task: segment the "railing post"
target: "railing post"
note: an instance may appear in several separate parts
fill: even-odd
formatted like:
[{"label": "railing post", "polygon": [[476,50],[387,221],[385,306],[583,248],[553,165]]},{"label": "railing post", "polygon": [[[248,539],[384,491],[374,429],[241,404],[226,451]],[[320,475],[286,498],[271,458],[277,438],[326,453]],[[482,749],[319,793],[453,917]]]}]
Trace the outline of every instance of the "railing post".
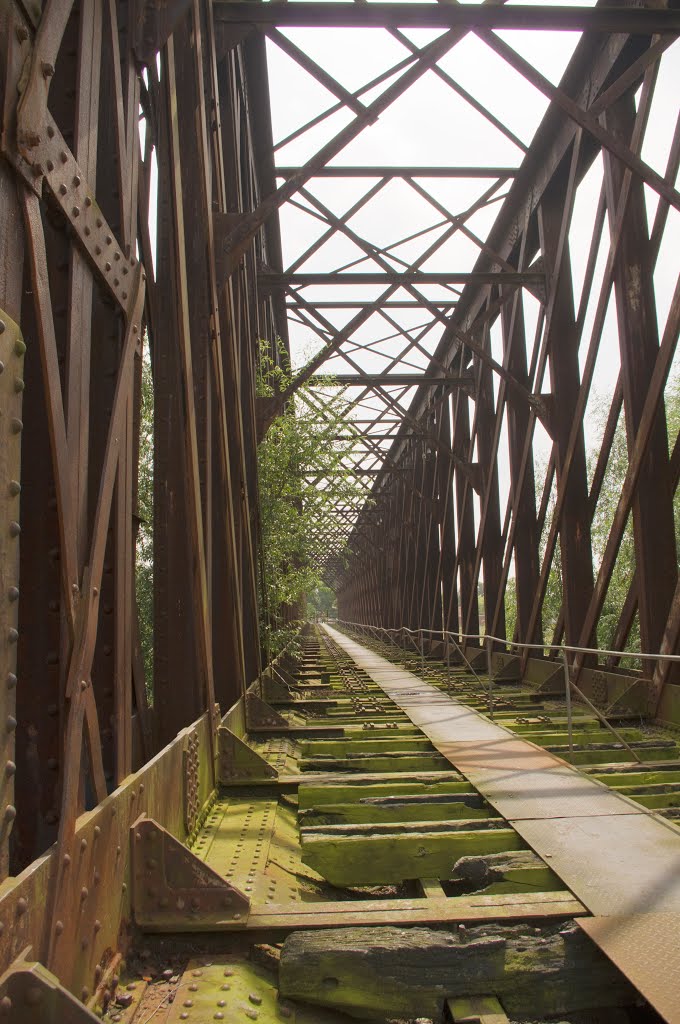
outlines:
[{"label": "railing post", "polygon": [[492,720],[494,716],[493,678],[493,670],[492,655],[493,641],[487,636],[486,641],[487,671],[489,682],[489,687],[488,691],[489,695],[489,715]]},{"label": "railing post", "polygon": [[572,710],[571,691],[570,670],[567,651],[563,649],[562,654],[565,689],[565,698],[567,710],[569,747],[570,752],[573,752],[573,731]]}]

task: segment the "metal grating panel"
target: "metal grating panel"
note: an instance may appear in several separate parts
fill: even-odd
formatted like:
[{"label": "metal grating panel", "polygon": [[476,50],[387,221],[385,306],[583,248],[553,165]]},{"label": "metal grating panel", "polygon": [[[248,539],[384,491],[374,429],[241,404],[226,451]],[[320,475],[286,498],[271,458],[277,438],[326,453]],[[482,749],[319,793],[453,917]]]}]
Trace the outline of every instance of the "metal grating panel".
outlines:
[{"label": "metal grating panel", "polygon": [[647,813],[645,807],[614,793],[567,766],[551,767],[549,771],[524,766],[519,770],[476,768],[466,773],[477,788],[501,814],[513,823],[522,819],[618,815],[627,814],[638,815]]},{"label": "metal grating panel", "polygon": [[659,911],[680,913],[680,832],[667,823],[647,814],[624,814],[601,817],[576,817],[513,821],[513,826],[527,843],[540,854],[593,914],[635,914]]},{"label": "metal grating panel", "polygon": [[577,923],[628,978],[669,1024],[677,1024],[680,1018],[680,913],[644,913],[631,915],[579,919]]}]

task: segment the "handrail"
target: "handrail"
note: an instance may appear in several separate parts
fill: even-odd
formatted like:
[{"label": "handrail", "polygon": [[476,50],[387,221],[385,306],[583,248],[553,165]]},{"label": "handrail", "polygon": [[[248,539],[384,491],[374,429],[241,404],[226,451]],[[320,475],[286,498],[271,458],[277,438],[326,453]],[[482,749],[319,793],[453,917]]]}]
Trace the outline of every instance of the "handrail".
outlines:
[{"label": "handrail", "polygon": [[[657,660],[680,661],[680,654],[648,653],[592,648],[562,644],[547,643],[539,644],[513,641],[490,634],[460,634],[448,630],[419,628],[414,630],[404,626],[394,628],[371,626],[372,629],[378,629],[384,632],[398,632],[403,631],[416,634],[424,633],[428,634],[448,637],[452,639],[467,640],[491,641],[505,646],[523,650],[551,650],[570,653],[589,654],[620,658],[631,657],[643,660]],[[339,624],[366,628],[367,624],[357,623],[336,619]]]},{"label": "handrail", "polygon": [[[606,717],[589,699],[571,678],[569,663],[567,653],[588,654],[622,657],[634,657],[649,660],[657,660],[680,661],[680,655],[666,654],[642,654],[637,652],[613,651],[562,644],[533,644],[511,641],[488,634],[455,634],[451,631],[442,629],[438,630],[422,628],[415,630],[405,626],[394,628],[383,627],[360,623],[354,623],[337,619],[338,624],[363,629],[369,628],[373,631],[377,630],[388,635],[393,633],[417,635],[422,638],[423,634],[441,637],[443,642],[451,641],[477,680],[483,685],[482,681],[473,668],[457,640],[472,639],[480,641],[480,648],[483,642],[487,649],[489,684],[488,688],[490,717],[493,718],[493,680],[491,658],[494,641],[515,649],[540,650],[548,649],[558,651],[562,654],[565,686],[565,700],[567,707],[569,750],[573,752],[573,732],[571,694],[572,689],[577,695],[639,764],[643,763],[641,758],[619,733]],[[447,643],[447,677],[450,677],[448,647]],[[424,651],[420,650],[421,655],[424,660]]]}]

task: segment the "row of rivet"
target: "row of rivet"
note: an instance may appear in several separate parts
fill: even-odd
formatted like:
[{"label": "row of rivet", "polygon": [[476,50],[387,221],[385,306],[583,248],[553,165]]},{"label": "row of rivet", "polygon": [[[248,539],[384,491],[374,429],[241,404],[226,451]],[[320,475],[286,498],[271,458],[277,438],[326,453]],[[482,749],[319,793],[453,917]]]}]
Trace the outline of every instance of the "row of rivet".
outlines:
[{"label": "row of rivet", "polygon": [[[20,436],[24,426],[21,417],[22,394],[24,389],[23,360],[26,348],[17,325],[4,314],[0,314],[0,369],[6,396],[4,402],[10,437],[6,450],[12,476],[6,483],[6,498],[8,519],[7,532],[10,542],[17,542],[21,533],[18,511],[18,500],[21,489],[17,476],[20,463]],[[7,644],[5,674],[7,690],[4,705],[7,742],[4,751],[6,757],[2,798],[5,805],[2,813],[1,834],[4,847],[3,856],[7,859],[7,847],[10,831],[17,814],[13,799],[16,764],[14,760],[14,736],[17,726],[15,714],[15,693],[17,682],[18,603],[20,592],[17,583],[10,583],[7,589]],[[13,545],[3,556],[6,561],[5,570],[18,574],[18,548]],[[21,897],[16,904],[17,915],[25,913],[28,903]],[[14,373],[10,381],[5,378],[5,371]]]}]

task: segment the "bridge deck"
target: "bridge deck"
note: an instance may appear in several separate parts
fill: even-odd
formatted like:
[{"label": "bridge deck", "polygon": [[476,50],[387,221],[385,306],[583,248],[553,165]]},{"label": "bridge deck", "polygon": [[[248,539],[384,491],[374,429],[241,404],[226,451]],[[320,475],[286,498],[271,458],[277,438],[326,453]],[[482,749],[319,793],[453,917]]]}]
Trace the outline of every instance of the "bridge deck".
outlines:
[{"label": "bridge deck", "polygon": [[680,829],[578,771],[553,754],[520,737],[403,668],[396,665],[329,626],[324,626],[330,637],[365,671],[423,732],[456,769],[468,779],[539,855],[545,859],[594,917],[581,925],[667,1020],[680,1020],[680,992],[671,979],[680,977]]}]

